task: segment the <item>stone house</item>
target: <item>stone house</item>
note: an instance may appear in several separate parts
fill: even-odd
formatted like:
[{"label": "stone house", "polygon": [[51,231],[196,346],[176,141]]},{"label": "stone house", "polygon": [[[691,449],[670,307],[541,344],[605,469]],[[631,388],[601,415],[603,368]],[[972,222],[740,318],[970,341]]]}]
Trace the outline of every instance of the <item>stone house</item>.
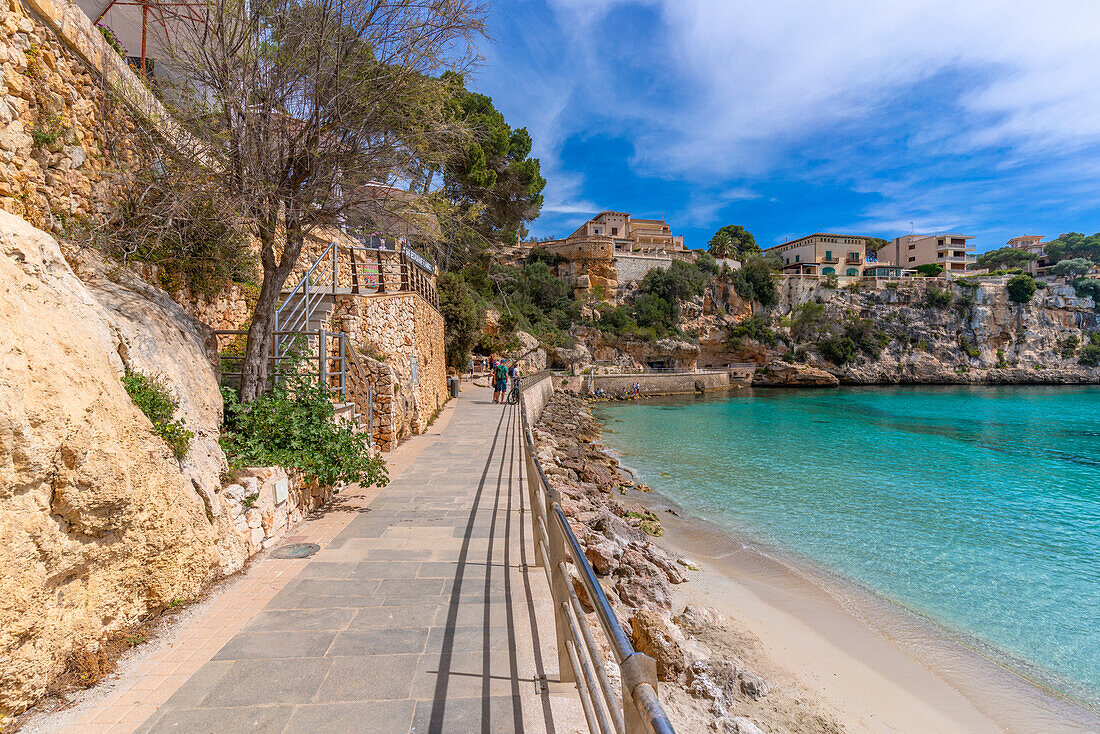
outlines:
[{"label": "stone house", "polygon": [[848,277],[861,277],[866,264],[866,245],[869,238],[864,236],[824,233],[815,233],[764,249],[765,254],[778,254],[782,260],[783,273],[797,275],[834,275]]}]

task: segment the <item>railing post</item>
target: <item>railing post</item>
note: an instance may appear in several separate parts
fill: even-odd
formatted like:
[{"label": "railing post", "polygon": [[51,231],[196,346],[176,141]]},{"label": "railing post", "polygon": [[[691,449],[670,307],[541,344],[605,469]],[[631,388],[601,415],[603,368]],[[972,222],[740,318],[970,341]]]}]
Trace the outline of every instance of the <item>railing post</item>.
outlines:
[{"label": "railing post", "polygon": [[546,523],[544,507],[539,489],[539,480],[533,454],[533,446],[527,444],[525,448],[525,459],[528,482],[529,503],[531,510],[530,518],[532,533],[535,562],[536,567],[543,567],[543,558],[539,551],[539,546],[542,541],[542,534],[539,527],[539,521],[541,517],[544,527]]},{"label": "railing post", "polygon": [[625,734],[647,734],[650,730],[643,721],[642,715],[635,701],[635,689],[641,685],[647,685],[651,687],[655,696],[657,688],[657,667],[654,659],[639,652],[635,652],[620,663],[620,668],[622,688],[622,703],[624,711]]},{"label": "railing post", "polygon": [[376,252],[378,267],[378,279],[377,292],[381,293],[385,292],[385,286],[384,269],[382,251],[381,246]]},{"label": "railing post", "polygon": [[321,328],[319,338],[319,383],[327,389],[327,331]]},{"label": "railing post", "polygon": [[369,441],[369,445],[374,446],[373,437],[373,384],[368,384],[368,413],[369,417],[368,421]]},{"label": "railing post", "polygon": [[347,376],[347,363],[345,355],[345,342],[348,336],[343,332],[338,332],[339,338],[339,353],[340,375],[340,390],[342,402],[347,402],[347,392],[346,388]]},{"label": "railing post", "polygon": [[335,297],[337,292],[338,280],[338,260],[339,248],[336,242],[334,240],[330,246],[332,253],[332,267],[333,271],[332,278],[332,295],[335,306]]},{"label": "railing post", "polygon": [[356,260],[355,247],[349,247],[352,284],[352,293],[358,295],[359,293],[359,285]]},{"label": "railing post", "polygon": [[569,603],[569,591],[568,586],[571,582],[568,577],[563,577],[560,568],[562,562],[566,560],[565,543],[563,533],[551,510],[547,515],[547,531],[549,542],[547,553],[549,557],[551,580],[551,592],[555,615],[556,638],[558,655],[559,677],[562,682],[572,682],[576,681],[566,642],[572,638],[564,605]]}]

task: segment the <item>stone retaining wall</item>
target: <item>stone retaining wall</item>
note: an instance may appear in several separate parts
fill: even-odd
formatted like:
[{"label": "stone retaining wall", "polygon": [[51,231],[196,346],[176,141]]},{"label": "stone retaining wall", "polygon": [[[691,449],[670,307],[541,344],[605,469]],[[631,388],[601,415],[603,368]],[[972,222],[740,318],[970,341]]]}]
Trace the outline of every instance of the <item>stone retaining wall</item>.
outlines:
[{"label": "stone retaining wall", "polygon": [[236,530],[244,542],[249,557],[275,546],[288,530],[303,520],[307,513],[331,501],[334,495],[333,488],[319,485],[318,481],[306,482],[301,475],[291,474],[281,467],[259,467],[244,470],[233,482],[223,487],[221,495]]},{"label": "stone retaining wall", "polygon": [[523,399],[529,423],[534,426],[541,416],[543,409],[555,390],[554,380],[558,379],[550,373],[536,380],[536,382],[523,385]]},{"label": "stone retaining wall", "polygon": [[423,432],[447,399],[446,375],[442,316],[419,295],[414,293],[339,296],[333,318],[334,325],[349,334],[360,363],[354,370],[357,392],[361,394],[364,382],[374,386],[374,438],[382,449],[388,451],[403,437]]},{"label": "stone retaining wall", "polygon": [[672,258],[667,256],[663,257],[635,254],[620,254],[615,255],[614,263],[620,285],[642,280],[649,271],[655,269],[667,269],[671,266]]},{"label": "stone retaining wall", "polygon": [[584,380],[583,394],[592,394],[596,388],[600,388],[610,396],[620,395],[629,391],[635,383],[640,384],[640,394],[651,395],[690,393],[698,391],[700,387],[705,391],[728,389],[731,385],[729,371],[709,371],[705,372],[631,374],[622,375],[590,375]]},{"label": "stone retaining wall", "polygon": [[[0,10],[0,208],[52,233],[61,234],[75,222],[102,217],[120,183],[120,173],[130,166],[135,154],[129,142],[133,124],[124,105],[117,101],[101,77],[92,73],[82,58],[56,34],[53,28],[18,2],[8,1]],[[83,13],[74,5],[70,7],[83,17]],[[106,46],[98,30],[95,35]]]}]

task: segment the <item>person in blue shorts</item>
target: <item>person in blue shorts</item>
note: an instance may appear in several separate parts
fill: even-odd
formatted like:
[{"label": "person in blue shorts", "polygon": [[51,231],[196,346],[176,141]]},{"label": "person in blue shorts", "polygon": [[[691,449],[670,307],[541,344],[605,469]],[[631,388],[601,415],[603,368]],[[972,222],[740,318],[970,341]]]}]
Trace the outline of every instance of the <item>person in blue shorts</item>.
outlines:
[{"label": "person in blue shorts", "polygon": [[499,360],[493,368],[494,392],[493,403],[503,403],[505,400],[505,395],[507,391],[508,373],[508,369],[503,360]]}]

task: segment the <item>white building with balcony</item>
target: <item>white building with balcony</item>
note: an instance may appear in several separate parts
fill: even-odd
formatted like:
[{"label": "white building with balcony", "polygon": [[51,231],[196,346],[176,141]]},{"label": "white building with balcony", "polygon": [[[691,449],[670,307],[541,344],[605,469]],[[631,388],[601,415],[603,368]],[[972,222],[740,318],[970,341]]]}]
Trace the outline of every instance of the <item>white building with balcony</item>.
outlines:
[{"label": "white building with balcony", "polygon": [[912,269],[928,264],[938,264],[948,273],[961,273],[976,262],[974,247],[970,242],[973,236],[956,233],[942,233],[922,235],[908,235],[896,238],[885,246],[878,250],[877,257],[879,264],[891,265]]}]

